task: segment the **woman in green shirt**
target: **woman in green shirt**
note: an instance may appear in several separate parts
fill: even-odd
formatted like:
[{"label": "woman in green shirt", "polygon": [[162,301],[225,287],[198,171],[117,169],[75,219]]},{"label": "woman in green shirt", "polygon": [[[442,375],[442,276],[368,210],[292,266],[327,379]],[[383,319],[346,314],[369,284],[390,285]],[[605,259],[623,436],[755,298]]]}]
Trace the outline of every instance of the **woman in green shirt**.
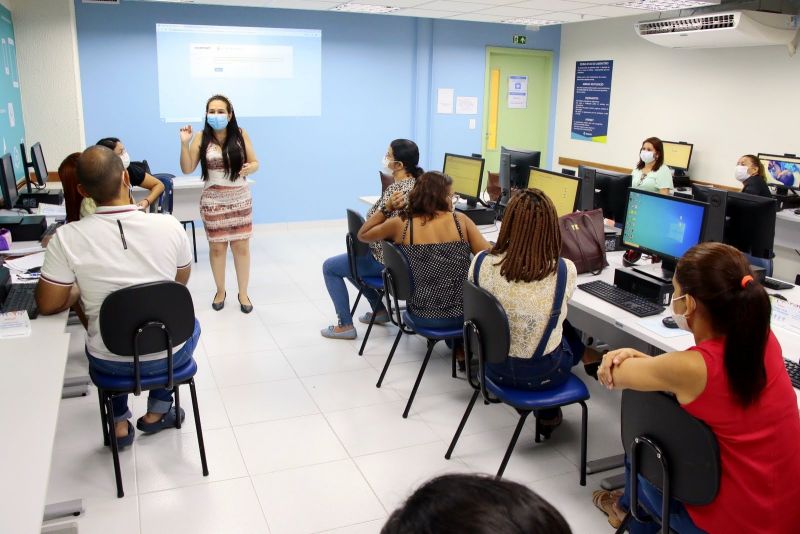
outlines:
[{"label": "woman in green shirt", "polygon": [[664,194],[670,194],[673,187],[672,173],[670,168],[664,164],[663,143],[658,137],[650,137],[643,142],[640,153],[640,159],[636,167],[632,172],[632,187],[636,189]]}]

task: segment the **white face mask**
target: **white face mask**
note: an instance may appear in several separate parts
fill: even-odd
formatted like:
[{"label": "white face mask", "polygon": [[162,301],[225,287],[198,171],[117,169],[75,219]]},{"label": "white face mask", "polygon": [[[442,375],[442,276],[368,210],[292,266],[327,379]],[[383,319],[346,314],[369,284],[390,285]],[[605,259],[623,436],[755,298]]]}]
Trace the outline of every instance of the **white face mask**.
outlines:
[{"label": "white face mask", "polygon": [[389,167],[390,164],[395,162],[386,156],[385,155],[382,161],[382,167],[381,171],[385,174],[390,175],[390,176],[394,174],[394,170]]},{"label": "white face mask", "polygon": [[688,320],[686,315],[681,315],[677,314],[674,310],[673,304],[676,300],[680,300],[686,297],[686,295],[683,295],[675,299],[673,295],[670,305],[670,312],[673,319],[678,327],[683,330],[690,332],[692,332],[688,324]]},{"label": "white face mask", "polygon": [[749,167],[741,165],[737,165],[735,172],[735,177],[738,181],[743,182],[749,178]]},{"label": "white face mask", "polygon": [[130,157],[126,150],[119,156],[121,159],[123,164],[126,169],[129,167],[130,163]]},{"label": "white face mask", "polygon": [[654,161],[655,157],[654,153],[650,151],[646,150],[642,150],[640,153],[640,157],[642,161],[646,164],[648,164]]}]

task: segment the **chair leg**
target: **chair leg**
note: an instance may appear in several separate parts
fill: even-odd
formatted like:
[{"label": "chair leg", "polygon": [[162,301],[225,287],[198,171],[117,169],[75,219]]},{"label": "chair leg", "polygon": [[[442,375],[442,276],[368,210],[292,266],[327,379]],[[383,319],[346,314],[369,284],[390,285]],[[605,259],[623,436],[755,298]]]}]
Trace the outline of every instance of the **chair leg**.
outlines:
[{"label": "chair leg", "polygon": [[355,311],[360,299],[363,291],[360,287],[356,298],[350,312],[352,317],[355,313]]},{"label": "chair leg", "polygon": [[628,513],[621,524],[615,532],[615,534],[622,534],[628,531],[629,527],[629,524],[631,520],[631,515],[632,514]]},{"label": "chair leg", "polygon": [[190,222],[192,230],[193,250],[195,263],[198,263],[197,251],[196,232],[195,224],[194,220],[190,221]]},{"label": "chair leg", "polygon": [[541,430],[540,421],[538,417],[534,414],[535,420],[535,443],[540,443],[541,441]]},{"label": "chair leg", "polygon": [[375,314],[374,309],[366,332],[364,337],[358,354],[362,357],[365,347],[366,343],[368,339],[372,328],[374,324],[376,314]]},{"label": "chair leg", "polygon": [[434,347],[437,342],[436,340],[428,340],[428,348],[419,372],[402,416],[403,418],[407,418],[412,404],[421,381],[423,375],[428,363]]},{"label": "chair leg", "polygon": [[180,406],[180,393],[179,386],[177,383],[173,386],[174,406],[175,406],[176,418],[175,429],[181,429]]},{"label": "chair leg", "polygon": [[108,423],[108,430],[110,437],[110,441],[112,452],[118,498],[122,498],[124,495],[121,472],[118,446],[113,416],[112,397],[106,396],[105,403],[106,416]]},{"label": "chair leg", "polygon": [[452,378],[457,378],[456,363],[456,353],[455,342],[451,350],[451,374]]},{"label": "chair leg", "polygon": [[455,434],[445,455],[445,459],[450,459],[458,440],[469,417],[480,392],[479,390],[475,390],[472,396]]},{"label": "chair leg", "polygon": [[205,450],[201,424],[199,410],[194,379],[192,378],[189,382],[191,397],[192,397],[193,411],[198,440],[203,476],[208,476],[209,472],[208,470]]},{"label": "chair leg", "polygon": [[392,359],[397,346],[401,337],[403,333],[402,329],[400,329],[396,337],[392,347],[386,361],[378,381],[376,385],[377,388],[380,388]]},{"label": "chair leg", "polygon": [[525,421],[530,412],[520,412],[520,418],[516,427],[516,428],[496,476],[497,479],[502,478],[503,474],[523,427]]},{"label": "chair leg", "polygon": [[102,429],[103,427],[103,440],[104,446],[110,446],[109,428],[104,397],[105,393],[100,389],[98,387],[98,398],[100,410]]},{"label": "chair leg", "polygon": [[586,483],[587,446],[588,420],[588,409],[585,402],[581,401],[580,403],[582,410],[581,437],[581,447],[580,470],[580,485],[585,487]]}]

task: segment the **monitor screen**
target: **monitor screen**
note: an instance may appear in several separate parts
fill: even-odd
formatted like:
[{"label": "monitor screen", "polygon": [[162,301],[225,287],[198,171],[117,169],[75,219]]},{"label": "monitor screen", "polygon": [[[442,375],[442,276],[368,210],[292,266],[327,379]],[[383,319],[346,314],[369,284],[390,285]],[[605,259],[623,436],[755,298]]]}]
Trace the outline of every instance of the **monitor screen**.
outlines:
[{"label": "monitor screen", "polygon": [[578,178],[536,168],[532,168],[530,172],[529,187],[538,189],[544,192],[552,201],[559,217],[575,212],[579,188],[581,182]]},{"label": "monitor screen", "polygon": [[43,155],[41,144],[38,142],[31,147],[31,157],[38,184],[41,186],[45,185],[47,181],[47,177],[48,173]]},{"label": "monitor screen", "polygon": [[794,157],[759,153],[758,156],[761,160],[764,166],[766,173],[765,179],[769,182],[779,182],[788,187],[796,187],[800,186],[800,157]]},{"label": "monitor screen", "polygon": [[484,160],[480,158],[451,154],[445,154],[443,172],[452,178],[453,182],[453,192],[463,197],[472,198],[479,198],[481,191],[481,180],[484,164]]},{"label": "monitor screen", "polygon": [[688,143],[680,143],[668,141],[662,141],[664,150],[665,164],[671,168],[681,170],[688,170],[693,149],[693,145]]},{"label": "monitor screen", "polygon": [[626,221],[623,233],[623,245],[674,260],[680,259],[688,249],[702,241],[706,204],[659,194],[635,190],[629,190]]},{"label": "monitor screen", "polygon": [[4,204],[6,209],[12,209],[16,204],[18,196],[17,182],[13,166],[13,162],[10,154],[5,154],[2,158],[2,178],[4,185],[3,189],[4,197]]},{"label": "monitor screen", "polygon": [[501,155],[508,155],[511,168],[510,180],[512,188],[521,189],[525,189],[529,187],[528,182],[531,167],[540,167],[541,152],[536,151],[508,148],[502,145],[501,150]]}]

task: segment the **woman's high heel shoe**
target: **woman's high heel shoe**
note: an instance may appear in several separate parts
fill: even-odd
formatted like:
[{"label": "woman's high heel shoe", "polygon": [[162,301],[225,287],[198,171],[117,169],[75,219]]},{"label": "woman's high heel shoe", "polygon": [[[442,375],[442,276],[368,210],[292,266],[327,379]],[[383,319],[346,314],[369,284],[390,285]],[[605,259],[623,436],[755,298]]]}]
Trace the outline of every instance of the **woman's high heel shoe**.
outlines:
[{"label": "woman's high heel shoe", "polygon": [[225,304],[226,292],[225,292],[223,296],[223,300],[219,302],[213,302],[212,300],[212,309],[216,311],[219,311],[223,309]]}]

